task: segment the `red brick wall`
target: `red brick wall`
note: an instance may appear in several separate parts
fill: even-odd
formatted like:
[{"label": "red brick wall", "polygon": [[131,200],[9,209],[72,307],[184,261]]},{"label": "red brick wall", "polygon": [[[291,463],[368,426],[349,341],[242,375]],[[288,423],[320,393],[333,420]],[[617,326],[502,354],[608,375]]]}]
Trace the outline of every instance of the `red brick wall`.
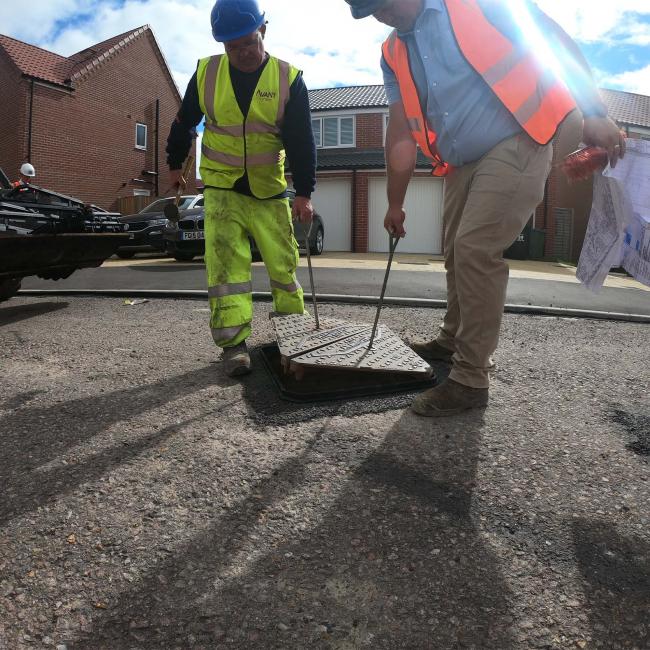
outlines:
[{"label": "red brick wall", "polygon": [[363,253],[367,252],[368,248],[368,235],[369,225],[368,204],[369,200],[368,191],[368,182],[369,174],[366,172],[356,171],[356,180],[353,175],[353,186],[352,190],[353,202],[353,211],[352,215],[353,229],[353,251]]},{"label": "red brick wall", "polygon": [[[164,71],[150,34],[145,32],[76,83],[73,93],[37,85],[35,89],[33,121],[32,161],[36,168],[39,185],[92,202],[107,209],[117,209],[117,197],[133,195],[133,189],[148,189],[154,194],[154,184],[134,183],[133,178],[153,180],[152,176],[141,175],[143,170],[154,171],[155,101],[160,100],[159,135],[159,187],[161,196],[171,192],[166,162],[165,145],[170,126],[181,103],[171,81]],[[135,123],[145,123],[148,128],[146,152],[135,148]]]},{"label": "red brick wall", "polygon": [[383,114],[369,114],[361,113],[356,116],[356,149],[375,149],[383,147]]},{"label": "red brick wall", "polygon": [[0,87],[2,91],[2,98],[0,102],[0,166],[11,181],[18,179],[20,165],[27,160],[27,145],[26,124],[29,107],[28,84],[23,80],[19,72],[0,50]]}]

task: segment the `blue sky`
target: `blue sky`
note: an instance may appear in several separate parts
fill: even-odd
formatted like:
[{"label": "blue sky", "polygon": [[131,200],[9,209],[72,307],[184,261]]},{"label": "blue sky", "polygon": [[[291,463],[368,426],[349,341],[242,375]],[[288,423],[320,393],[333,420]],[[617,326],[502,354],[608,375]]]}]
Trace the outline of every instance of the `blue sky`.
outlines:
[{"label": "blue sky", "polygon": [[[214,0],[22,0],[4,0],[0,32],[64,55],[69,55],[94,43],[145,24],[152,27],[182,93],[199,57],[221,51],[210,35],[209,14]],[[381,43],[388,30],[371,18],[355,22],[350,16],[347,5],[341,0],[260,0],[268,16],[267,48],[276,55],[289,60],[304,70],[305,81],[310,88],[377,83],[382,83],[378,63]],[[558,21],[579,44],[590,63],[600,86],[650,95],[650,0],[538,0],[538,5]]]}]

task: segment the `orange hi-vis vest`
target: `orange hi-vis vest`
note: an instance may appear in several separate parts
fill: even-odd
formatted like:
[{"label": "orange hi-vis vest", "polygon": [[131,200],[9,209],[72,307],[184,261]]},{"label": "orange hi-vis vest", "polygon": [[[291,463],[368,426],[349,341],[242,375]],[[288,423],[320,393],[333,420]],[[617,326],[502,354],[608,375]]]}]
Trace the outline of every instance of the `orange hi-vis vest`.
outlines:
[{"label": "orange hi-vis vest", "polygon": [[[484,80],[525,131],[535,142],[544,145],[551,141],[563,120],[577,107],[567,87],[553,72],[544,68],[530,50],[518,48],[487,19],[476,0],[444,0],[455,37],[462,55]],[[428,123],[409,66],[407,47],[394,30],[382,46],[383,58],[396,75],[406,116],[414,139],[426,156],[433,160],[433,175],[445,176],[451,167],[441,159],[436,146],[437,135]]]}]

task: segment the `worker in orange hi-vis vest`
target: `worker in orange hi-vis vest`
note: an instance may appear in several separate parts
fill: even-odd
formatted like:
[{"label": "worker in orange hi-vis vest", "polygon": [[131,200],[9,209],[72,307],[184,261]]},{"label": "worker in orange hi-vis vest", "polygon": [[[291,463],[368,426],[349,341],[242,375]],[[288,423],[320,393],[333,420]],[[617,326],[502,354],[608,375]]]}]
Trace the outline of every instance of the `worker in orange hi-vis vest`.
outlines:
[{"label": "worker in orange hi-vis vest", "polygon": [[390,111],[385,145],[388,207],[383,226],[394,236],[406,236],[404,198],[415,166],[417,147],[432,161],[433,175],[445,178],[444,211],[444,251],[447,282],[447,313],[435,339],[410,345],[422,358],[452,363],[449,379],[417,396],[411,408],[422,416],[444,416],[487,405],[492,356],[497,347],[508,278],[508,267],[502,255],[520,233],[542,198],[553,155],[551,141],[567,115],[579,109],[584,119],[583,142],[605,148],[612,166],[625,154],[625,140],[616,124],[609,118],[585,60],[575,43],[561,28],[529,0],[346,0],[355,19],[371,16],[394,29],[382,46],[381,66]]},{"label": "worker in orange hi-vis vest", "polygon": [[35,169],[32,164],[28,163],[24,163],[20,169],[20,178],[16,181],[11,184],[15,188],[20,188],[27,187],[30,183],[30,179],[35,177],[36,175]]}]

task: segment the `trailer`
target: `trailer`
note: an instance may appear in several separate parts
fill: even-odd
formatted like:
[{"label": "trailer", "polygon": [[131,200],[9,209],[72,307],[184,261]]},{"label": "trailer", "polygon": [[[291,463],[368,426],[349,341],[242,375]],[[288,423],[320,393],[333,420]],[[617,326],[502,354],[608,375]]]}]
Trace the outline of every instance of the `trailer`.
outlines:
[{"label": "trailer", "polygon": [[68,278],[76,269],[99,266],[129,239],[124,230],[124,225],[117,220],[119,213],[111,213],[77,199],[33,185],[13,187],[0,168],[0,301],[9,299],[19,291],[22,278],[34,275],[46,279],[56,280]]}]

